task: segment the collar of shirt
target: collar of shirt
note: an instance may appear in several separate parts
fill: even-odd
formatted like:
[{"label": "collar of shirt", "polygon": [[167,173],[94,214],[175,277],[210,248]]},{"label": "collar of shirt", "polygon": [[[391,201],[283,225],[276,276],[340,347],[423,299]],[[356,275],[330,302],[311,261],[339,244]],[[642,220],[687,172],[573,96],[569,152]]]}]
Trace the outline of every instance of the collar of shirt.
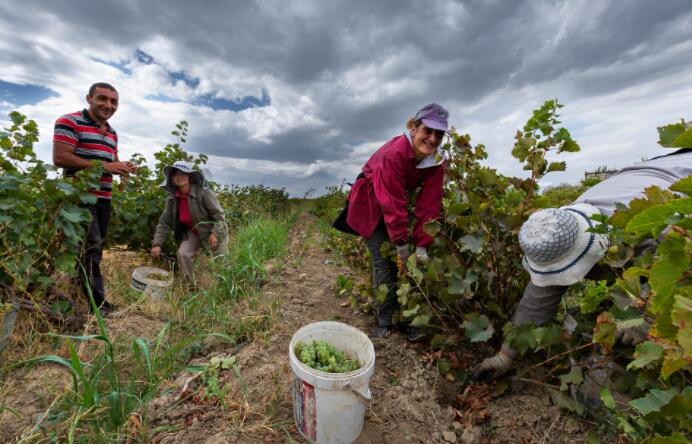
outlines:
[{"label": "collar of shirt", "polygon": [[[90,115],[88,111],[89,110],[85,108],[82,112],[82,116],[91,123],[95,125],[100,126]],[[110,125],[106,120],[105,125],[107,131],[113,131]]]}]

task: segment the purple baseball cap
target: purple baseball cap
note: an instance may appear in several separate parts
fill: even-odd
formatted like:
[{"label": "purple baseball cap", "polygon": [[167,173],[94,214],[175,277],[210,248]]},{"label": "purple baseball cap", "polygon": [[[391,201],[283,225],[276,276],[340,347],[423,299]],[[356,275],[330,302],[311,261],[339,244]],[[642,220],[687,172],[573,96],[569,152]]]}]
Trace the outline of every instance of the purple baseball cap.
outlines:
[{"label": "purple baseball cap", "polygon": [[447,122],[449,114],[447,110],[439,104],[432,103],[425,106],[418,111],[414,117],[414,120],[421,120],[427,127],[446,132],[448,131],[448,124]]}]

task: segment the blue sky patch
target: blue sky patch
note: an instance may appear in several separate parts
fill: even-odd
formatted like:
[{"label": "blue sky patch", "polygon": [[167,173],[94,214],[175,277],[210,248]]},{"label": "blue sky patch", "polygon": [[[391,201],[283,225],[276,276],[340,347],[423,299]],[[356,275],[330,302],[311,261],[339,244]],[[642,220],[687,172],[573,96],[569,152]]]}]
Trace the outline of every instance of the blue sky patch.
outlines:
[{"label": "blue sky patch", "polygon": [[182,100],[170,97],[163,94],[155,94],[153,95],[147,95],[145,98],[148,100],[156,101],[164,103],[179,103],[183,102]]},{"label": "blue sky patch", "polygon": [[262,97],[247,96],[235,101],[216,97],[211,93],[200,96],[190,102],[188,102],[162,94],[154,94],[146,96],[146,99],[166,103],[189,103],[193,105],[209,107],[216,111],[227,110],[236,112],[250,108],[267,106],[271,104],[271,100],[267,91],[263,89]]},{"label": "blue sky patch", "polygon": [[105,65],[113,67],[117,69],[122,73],[128,76],[131,76],[133,72],[124,63],[120,62],[115,62],[97,58],[95,57],[91,57],[92,60],[98,63],[105,64]]},{"label": "blue sky patch", "polygon": [[5,101],[10,103],[14,106],[33,105],[49,98],[59,95],[50,89],[36,85],[23,85],[7,82],[0,80],[0,101]]},{"label": "blue sky patch", "polygon": [[224,98],[219,98],[210,93],[199,97],[195,102],[195,104],[209,107],[216,111],[223,110],[228,110],[236,112],[255,107],[263,107],[271,104],[271,100],[267,91],[263,90],[261,98],[253,96],[246,96],[236,101],[229,100]]},{"label": "blue sky patch", "polygon": [[196,77],[190,76],[187,72],[183,71],[176,72],[168,71],[168,75],[170,76],[174,83],[177,81],[183,81],[186,85],[192,89],[194,89],[200,84],[200,79]]},{"label": "blue sky patch", "polygon": [[150,55],[141,50],[137,49],[135,51],[135,56],[137,60],[141,63],[148,65],[154,63],[154,57]]}]

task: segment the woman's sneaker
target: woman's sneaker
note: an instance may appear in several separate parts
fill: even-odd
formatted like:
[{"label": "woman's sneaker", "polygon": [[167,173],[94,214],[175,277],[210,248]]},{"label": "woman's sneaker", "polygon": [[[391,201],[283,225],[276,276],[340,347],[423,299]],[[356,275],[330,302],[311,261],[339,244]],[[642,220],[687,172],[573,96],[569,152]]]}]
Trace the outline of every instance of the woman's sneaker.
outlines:
[{"label": "woman's sneaker", "polygon": [[374,339],[382,339],[388,337],[392,329],[392,326],[377,326],[372,329],[371,333],[371,337]]},{"label": "woman's sneaker", "polygon": [[419,327],[411,326],[410,325],[406,327],[405,332],[406,337],[409,342],[419,342],[425,340],[427,336]]}]

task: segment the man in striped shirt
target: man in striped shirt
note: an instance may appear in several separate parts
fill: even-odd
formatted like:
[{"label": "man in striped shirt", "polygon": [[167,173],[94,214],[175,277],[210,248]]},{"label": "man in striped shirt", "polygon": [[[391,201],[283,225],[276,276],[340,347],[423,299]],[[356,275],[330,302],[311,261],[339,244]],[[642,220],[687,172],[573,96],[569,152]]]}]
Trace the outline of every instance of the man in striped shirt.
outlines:
[{"label": "man in striped shirt", "polygon": [[86,296],[90,287],[96,304],[107,314],[115,308],[105,300],[105,290],[100,268],[101,258],[111,212],[111,194],[113,174],[127,175],[136,171],[133,163],[119,161],[117,153],[118,143],[117,132],[107,123],[118,108],[118,94],[114,87],[106,83],[97,83],[91,86],[86,97],[89,107],[84,110],[64,115],[56,120],[53,141],[53,163],[58,167],[62,167],[66,176],[72,176],[79,170],[94,167],[93,160],[99,160],[103,162],[104,171],[100,179],[99,189],[90,190],[97,198],[96,203],[83,205],[90,211],[92,217],[78,260],[77,271]]}]

